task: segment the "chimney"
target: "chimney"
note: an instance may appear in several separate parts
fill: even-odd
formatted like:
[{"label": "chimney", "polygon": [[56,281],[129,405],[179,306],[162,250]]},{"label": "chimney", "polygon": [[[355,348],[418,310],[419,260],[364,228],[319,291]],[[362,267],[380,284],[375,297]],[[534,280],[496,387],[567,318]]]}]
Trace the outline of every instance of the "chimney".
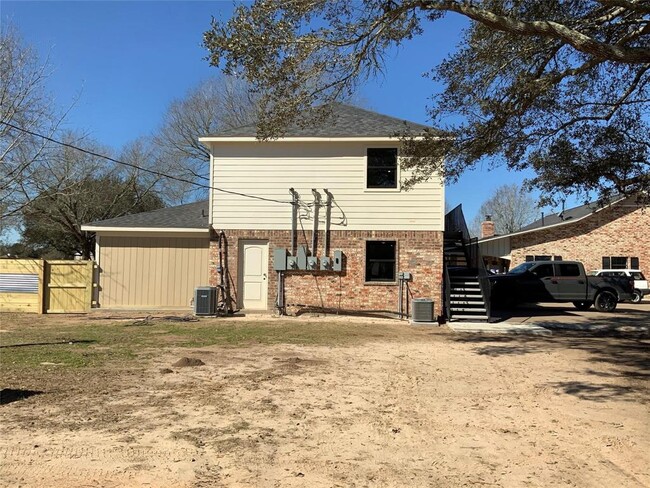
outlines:
[{"label": "chimney", "polygon": [[481,224],[481,238],[486,238],[491,237],[495,235],[495,224],[491,219],[491,215],[486,215],[485,220]]}]

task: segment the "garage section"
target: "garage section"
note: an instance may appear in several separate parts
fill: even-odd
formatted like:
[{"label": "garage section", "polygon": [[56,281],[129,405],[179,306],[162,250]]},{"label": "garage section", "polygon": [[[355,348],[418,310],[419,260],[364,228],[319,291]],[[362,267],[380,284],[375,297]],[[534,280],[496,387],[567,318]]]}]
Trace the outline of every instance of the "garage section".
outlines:
[{"label": "garage section", "polygon": [[99,242],[100,255],[99,274],[99,296],[98,305],[102,308],[143,308],[162,307],[166,308],[191,307],[194,288],[208,283],[208,266],[209,240],[207,236],[197,237],[174,237],[158,236],[154,237],[134,236],[101,236]]},{"label": "garage section", "polygon": [[210,230],[208,222],[208,201],[203,201],[190,204],[156,210],[93,223],[82,226],[82,230],[94,233],[96,238],[95,259],[98,266],[98,288],[94,299],[97,307],[107,309],[167,309],[190,308],[193,302],[194,288],[209,284],[209,258]]}]

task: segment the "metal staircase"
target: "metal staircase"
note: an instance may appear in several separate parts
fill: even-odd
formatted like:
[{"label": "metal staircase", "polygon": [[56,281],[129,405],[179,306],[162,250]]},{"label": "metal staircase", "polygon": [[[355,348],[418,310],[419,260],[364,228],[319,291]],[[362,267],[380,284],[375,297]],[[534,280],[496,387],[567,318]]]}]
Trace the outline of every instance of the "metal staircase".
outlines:
[{"label": "metal staircase", "polygon": [[467,229],[461,207],[459,206],[446,215],[446,223],[444,245],[445,299],[445,313],[448,320],[457,321],[490,322],[490,284],[488,278],[488,274],[479,251],[477,240],[471,238]]}]

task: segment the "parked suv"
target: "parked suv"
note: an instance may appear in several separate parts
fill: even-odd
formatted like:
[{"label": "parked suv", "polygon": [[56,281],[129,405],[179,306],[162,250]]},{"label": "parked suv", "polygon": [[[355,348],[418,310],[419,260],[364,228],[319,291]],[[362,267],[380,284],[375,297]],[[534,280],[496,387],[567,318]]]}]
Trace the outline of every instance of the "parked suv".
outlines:
[{"label": "parked suv", "polygon": [[634,295],[630,302],[638,303],[642,300],[644,296],[650,294],[650,290],[648,282],[640,270],[630,269],[599,269],[588,273],[592,276],[607,277],[612,277],[616,276],[623,277],[632,277],[634,280]]}]

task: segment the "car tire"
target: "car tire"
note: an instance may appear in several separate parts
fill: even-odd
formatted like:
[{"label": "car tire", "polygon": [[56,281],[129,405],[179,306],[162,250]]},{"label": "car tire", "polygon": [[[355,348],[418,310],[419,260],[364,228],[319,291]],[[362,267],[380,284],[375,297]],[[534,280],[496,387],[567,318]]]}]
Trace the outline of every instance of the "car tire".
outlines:
[{"label": "car tire", "polygon": [[594,303],[595,309],[600,312],[612,312],[616,309],[618,300],[616,294],[611,291],[605,290],[598,293],[595,298]]},{"label": "car tire", "polygon": [[572,303],[575,307],[575,308],[581,311],[585,311],[589,309],[593,304],[593,302],[591,301],[576,301]]},{"label": "car tire", "polygon": [[640,291],[635,289],[633,292],[633,297],[630,301],[633,303],[637,304],[641,302],[643,297],[643,295]]}]

